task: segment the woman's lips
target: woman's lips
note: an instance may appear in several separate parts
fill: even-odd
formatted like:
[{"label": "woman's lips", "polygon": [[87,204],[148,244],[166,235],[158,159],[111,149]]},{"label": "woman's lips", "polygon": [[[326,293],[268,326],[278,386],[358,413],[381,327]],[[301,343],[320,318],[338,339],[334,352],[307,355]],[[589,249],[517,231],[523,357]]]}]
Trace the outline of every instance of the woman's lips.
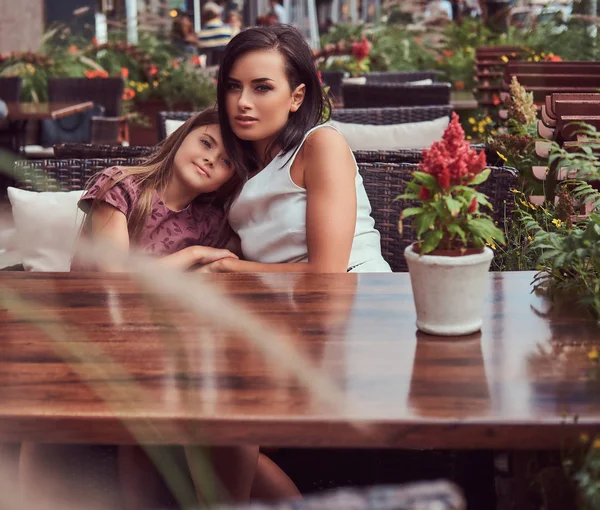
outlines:
[{"label": "woman's lips", "polygon": [[234,119],[237,124],[243,127],[248,127],[259,121],[257,119],[249,117],[237,117]]}]

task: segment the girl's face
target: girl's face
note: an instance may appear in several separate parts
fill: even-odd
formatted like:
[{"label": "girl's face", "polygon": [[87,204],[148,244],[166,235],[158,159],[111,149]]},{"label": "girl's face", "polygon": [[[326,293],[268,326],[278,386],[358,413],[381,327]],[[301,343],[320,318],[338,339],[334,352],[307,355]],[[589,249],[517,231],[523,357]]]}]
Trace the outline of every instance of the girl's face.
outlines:
[{"label": "girl's face", "polygon": [[231,161],[224,149],[220,128],[216,123],[196,128],[187,135],[177,152],[174,159],[174,171],[177,178],[191,189],[200,193],[208,193],[216,191],[232,177],[235,171]]},{"label": "girl's face", "polygon": [[273,50],[255,50],[240,56],[233,65],[226,84],[226,109],[228,118],[233,131],[240,139],[255,142],[255,147],[259,150],[273,140],[285,125],[290,115],[299,109],[304,98],[305,85],[301,84],[295,90],[291,90],[285,71],[285,58],[280,52]]}]

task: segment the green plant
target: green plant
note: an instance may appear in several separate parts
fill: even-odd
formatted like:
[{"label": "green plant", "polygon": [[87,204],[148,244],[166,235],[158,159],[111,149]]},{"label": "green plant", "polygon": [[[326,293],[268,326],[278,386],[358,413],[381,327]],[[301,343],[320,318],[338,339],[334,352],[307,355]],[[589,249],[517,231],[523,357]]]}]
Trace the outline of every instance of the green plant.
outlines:
[{"label": "green plant", "polygon": [[413,216],[420,252],[426,254],[438,249],[464,251],[469,248],[481,249],[486,244],[504,244],[504,234],[497,228],[489,215],[481,212],[480,207],[486,207],[491,209],[491,205],[483,193],[476,191],[475,187],[489,178],[490,170],[486,168],[485,153],[477,153],[466,140],[457,115],[453,114],[452,119],[444,134],[441,142],[435,142],[430,149],[425,149],[419,171],[414,173],[414,178],[407,186],[407,192],[397,198],[420,202],[420,206],[407,208],[402,212],[401,221],[409,217]]}]

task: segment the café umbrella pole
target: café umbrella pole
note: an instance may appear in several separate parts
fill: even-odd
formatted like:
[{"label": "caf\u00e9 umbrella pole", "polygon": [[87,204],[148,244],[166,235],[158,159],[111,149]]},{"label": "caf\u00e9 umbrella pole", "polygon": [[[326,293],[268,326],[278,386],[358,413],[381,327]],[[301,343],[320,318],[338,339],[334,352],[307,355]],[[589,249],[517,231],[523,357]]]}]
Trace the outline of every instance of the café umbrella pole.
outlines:
[{"label": "caf\u00e9 umbrella pole", "polygon": [[127,42],[131,45],[136,45],[138,42],[138,28],[137,23],[138,11],[137,0],[126,0],[126,15],[127,37]]}]

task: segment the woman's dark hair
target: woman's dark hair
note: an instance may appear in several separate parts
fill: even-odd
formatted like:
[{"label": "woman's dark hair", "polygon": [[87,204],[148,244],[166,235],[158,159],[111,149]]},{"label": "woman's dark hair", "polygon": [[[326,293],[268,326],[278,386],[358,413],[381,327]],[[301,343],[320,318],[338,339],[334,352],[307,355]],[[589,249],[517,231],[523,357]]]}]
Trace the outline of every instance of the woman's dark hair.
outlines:
[{"label": "woman's dark hair", "polygon": [[[260,168],[261,163],[273,147],[280,147],[283,152],[288,152],[298,146],[308,130],[327,120],[325,113],[330,111],[329,99],[323,94],[311,48],[298,30],[290,25],[278,25],[254,27],[242,31],[229,42],[225,49],[218,75],[217,97],[221,130],[226,150],[236,166],[251,172]],[[275,50],[280,52],[285,60],[285,72],[292,91],[302,84],[306,87],[304,101],[296,112],[290,113],[288,121],[267,149],[266,154],[256,154],[251,142],[238,139],[232,130],[226,109],[226,98],[229,75],[234,64],[243,54],[261,50]]]}]

